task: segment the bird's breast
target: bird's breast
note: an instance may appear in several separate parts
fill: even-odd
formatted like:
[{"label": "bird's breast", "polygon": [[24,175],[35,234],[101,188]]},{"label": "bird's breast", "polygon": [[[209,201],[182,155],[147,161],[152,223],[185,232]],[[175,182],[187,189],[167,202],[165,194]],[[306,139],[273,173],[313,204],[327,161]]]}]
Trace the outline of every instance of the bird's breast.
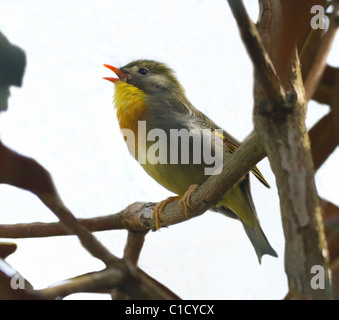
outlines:
[{"label": "bird's breast", "polygon": [[147,108],[147,104],[146,100],[147,96],[142,90],[132,85],[121,81],[115,83],[114,105],[117,110],[117,116],[119,123],[120,129],[129,129],[133,131],[137,137],[138,131],[138,121],[144,120]]}]

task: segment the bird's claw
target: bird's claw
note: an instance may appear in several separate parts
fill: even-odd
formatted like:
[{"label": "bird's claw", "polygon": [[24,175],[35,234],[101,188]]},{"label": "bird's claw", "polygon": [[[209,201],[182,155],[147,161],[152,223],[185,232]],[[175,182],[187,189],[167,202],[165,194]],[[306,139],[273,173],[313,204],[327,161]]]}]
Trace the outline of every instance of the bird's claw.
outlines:
[{"label": "bird's claw", "polygon": [[190,185],[188,189],[180,200],[178,204],[178,206],[179,210],[181,206],[184,205],[185,215],[186,219],[190,218],[188,216],[188,215],[190,207],[190,200],[191,194],[201,185],[197,184],[192,184],[194,185]]},{"label": "bird's claw", "polygon": [[152,214],[152,219],[155,219],[156,221],[156,228],[158,231],[160,223],[160,218],[162,213],[164,209],[167,204],[175,201],[179,199],[179,197],[177,196],[172,196],[174,197],[169,197],[166,199],[156,204]]}]

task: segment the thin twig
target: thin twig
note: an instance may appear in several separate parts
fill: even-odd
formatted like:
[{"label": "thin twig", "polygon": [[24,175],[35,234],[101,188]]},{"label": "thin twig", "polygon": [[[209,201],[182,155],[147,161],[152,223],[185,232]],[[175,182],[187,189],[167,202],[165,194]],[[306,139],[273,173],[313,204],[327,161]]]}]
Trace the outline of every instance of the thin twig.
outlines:
[{"label": "thin twig", "polygon": [[[44,223],[38,222],[32,223],[8,224],[0,225],[0,238],[31,238],[48,237],[59,236],[72,235],[66,232],[61,222]],[[92,232],[112,230],[118,230],[125,229],[121,222],[123,220],[119,217],[123,214],[124,210],[117,213],[104,216],[89,218],[82,219],[82,218],[77,219],[78,223],[86,228]]]},{"label": "thin twig", "polygon": [[70,279],[64,281],[58,284],[53,285],[48,288],[35,291],[47,299],[60,299],[72,294],[79,293],[87,292],[96,293],[108,293],[111,289],[115,287],[125,280],[125,276],[119,269],[115,268],[109,268],[101,271],[95,272],[90,273]]},{"label": "thin twig", "polygon": [[59,219],[62,223],[66,231],[70,234],[76,234],[85,249],[89,252],[95,257],[99,259],[104,262],[107,266],[113,263],[120,263],[120,259],[114,255],[105,247],[99,242],[95,236],[84,227],[78,223],[77,219],[73,215],[68,209],[61,201],[60,199],[53,196],[48,195],[44,195],[39,198],[51,209],[51,210]]},{"label": "thin twig", "polygon": [[[129,231],[128,234],[126,245],[124,251],[123,259],[128,263],[135,267],[137,266],[138,260],[144,243],[146,232],[137,232]],[[124,300],[128,299],[128,296],[124,293],[116,289],[114,289],[111,294],[113,300]]]},{"label": "thin twig", "polygon": [[279,78],[266,50],[264,46],[256,26],[249,17],[242,1],[236,0],[228,0],[228,2],[236,21],[245,46],[255,68],[255,75],[258,79],[265,96],[269,103],[266,107],[271,109],[265,111],[278,111],[282,106],[286,106],[286,93],[280,82]]}]

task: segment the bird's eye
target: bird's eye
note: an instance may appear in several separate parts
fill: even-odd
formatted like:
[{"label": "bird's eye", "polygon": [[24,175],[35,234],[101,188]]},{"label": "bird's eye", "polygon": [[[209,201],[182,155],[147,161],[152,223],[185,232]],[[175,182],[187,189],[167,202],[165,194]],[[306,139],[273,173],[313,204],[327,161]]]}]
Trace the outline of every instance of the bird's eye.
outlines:
[{"label": "bird's eye", "polygon": [[138,71],[139,74],[144,75],[148,74],[149,72],[149,70],[147,68],[141,67]]}]

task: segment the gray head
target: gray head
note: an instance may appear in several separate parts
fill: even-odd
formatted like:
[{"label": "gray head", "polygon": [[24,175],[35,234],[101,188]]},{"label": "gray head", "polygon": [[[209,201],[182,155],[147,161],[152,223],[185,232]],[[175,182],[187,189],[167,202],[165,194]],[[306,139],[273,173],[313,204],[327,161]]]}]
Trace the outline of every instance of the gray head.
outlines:
[{"label": "gray head", "polygon": [[121,68],[117,68],[109,65],[104,65],[116,73],[119,78],[104,78],[110,81],[115,82],[119,80],[123,80],[135,86],[143,91],[147,94],[154,97],[159,94],[163,97],[167,95],[184,95],[184,90],[178,81],[173,70],[169,68],[166,64],[152,60],[140,59],[131,62]]}]

